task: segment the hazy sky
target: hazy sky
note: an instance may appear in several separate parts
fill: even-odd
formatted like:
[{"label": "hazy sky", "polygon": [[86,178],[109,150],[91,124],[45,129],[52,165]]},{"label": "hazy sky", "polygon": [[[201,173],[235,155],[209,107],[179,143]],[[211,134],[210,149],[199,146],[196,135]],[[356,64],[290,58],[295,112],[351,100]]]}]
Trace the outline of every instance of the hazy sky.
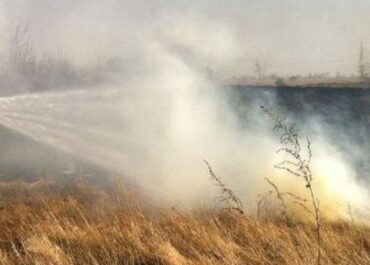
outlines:
[{"label": "hazy sky", "polygon": [[11,24],[28,22],[31,26],[38,46],[43,49],[51,45],[60,47],[73,46],[81,54],[86,50],[115,50],[124,44],[145,41],[155,38],[202,65],[231,75],[253,74],[254,64],[259,61],[265,73],[290,74],[316,72],[329,72],[356,73],[358,62],[360,41],[364,41],[365,51],[370,53],[370,1],[360,0],[235,0],[231,1],[213,0],[141,0],[121,1],[115,0],[99,1],[67,0],[63,1],[47,0],[0,0],[2,21]]}]

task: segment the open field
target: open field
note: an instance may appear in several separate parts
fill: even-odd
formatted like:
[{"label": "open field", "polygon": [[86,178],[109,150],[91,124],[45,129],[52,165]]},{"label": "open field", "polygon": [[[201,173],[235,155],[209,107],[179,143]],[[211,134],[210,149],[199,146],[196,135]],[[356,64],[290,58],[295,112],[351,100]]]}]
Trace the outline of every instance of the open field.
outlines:
[{"label": "open field", "polygon": [[88,264],[167,265],[370,265],[370,73],[369,0],[317,1],[272,0],[254,1],[174,0],[107,1],[95,0],[0,0],[0,265],[60,265]]},{"label": "open field", "polygon": [[[140,199],[128,192],[120,182],[105,188],[98,188],[83,181],[68,181],[64,183],[42,180],[34,183],[16,182],[0,184],[1,205],[0,210],[0,264],[7,264],[303,264],[315,264],[316,243],[314,225],[298,223],[288,226],[278,217],[260,220],[251,213],[246,215],[212,209],[198,209],[191,212],[183,212],[177,209],[152,207],[140,205]],[[322,264],[370,264],[370,232],[368,228],[353,225],[348,223],[323,223],[322,232]]]}]

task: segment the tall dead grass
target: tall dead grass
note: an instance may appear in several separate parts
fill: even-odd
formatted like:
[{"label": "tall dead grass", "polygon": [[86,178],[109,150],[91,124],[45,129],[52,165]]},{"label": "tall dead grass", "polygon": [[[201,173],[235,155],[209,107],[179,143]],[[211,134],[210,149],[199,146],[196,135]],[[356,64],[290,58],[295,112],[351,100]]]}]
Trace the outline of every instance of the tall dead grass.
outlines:
[{"label": "tall dead grass", "polygon": [[[185,212],[157,207],[146,207],[139,203],[140,199],[124,190],[123,185],[112,185],[104,189],[95,187],[85,182],[77,181],[61,184],[54,181],[41,181],[33,183],[15,182],[0,184],[0,264],[7,264],[272,264],[315,264],[316,240],[316,230],[314,225],[299,223],[291,227],[283,221],[273,220],[262,220],[235,212],[210,209],[198,209],[191,212]],[[368,228],[353,225],[342,222],[322,224],[322,264],[370,264],[370,232]]]}]

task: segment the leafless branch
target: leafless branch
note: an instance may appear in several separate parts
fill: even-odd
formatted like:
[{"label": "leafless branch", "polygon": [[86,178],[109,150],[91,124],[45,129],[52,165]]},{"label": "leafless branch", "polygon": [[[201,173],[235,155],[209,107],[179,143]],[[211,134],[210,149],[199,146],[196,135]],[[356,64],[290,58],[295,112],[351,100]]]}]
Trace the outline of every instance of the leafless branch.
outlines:
[{"label": "leafless branch", "polygon": [[[263,106],[261,106],[262,111],[268,115],[275,123],[274,130],[280,133],[280,143],[284,146],[277,151],[277,153],[284,152],[290,156],[292,160],[285,160],[277,165],[276,164],[275,168],[286,171],[292,175],[303,178],[306,189],[308,189],[311,198],[311,202],[313,209],[313,216],[315,221],[317,237],[317,264],[321,265],[321,215],[319,207],[319,202],[313,189],[312,184],[313,180],[312,173],[310,166],[312,155],[311,145],[310,141],[306,138],[307,144],[305,150],[302,150],[297,129],[296,128],[295,124],[290,124],[286,121],[286,117],[282,118],[278,115],[272,112]],[[308,210],[308,209],[301,201],[295,202]],[[304,154],[304,153],[306,153],[306,160]],[[293,165],[295,168],[291,169]]]},{"label": "leafless branch", "polygon": [[220,177],[216,175],[208,162],[209,161],[204,160],[204,162],[207,166],[208,167],[209,175],[211,179],[217,187],[218,186],[221,190],[221,194],[219,197],[218,201],[227,205],[228,206],[224,209],[234,210],[242,214],[244,213],[244,206],[240,198],[229,188],[223,183]]}]

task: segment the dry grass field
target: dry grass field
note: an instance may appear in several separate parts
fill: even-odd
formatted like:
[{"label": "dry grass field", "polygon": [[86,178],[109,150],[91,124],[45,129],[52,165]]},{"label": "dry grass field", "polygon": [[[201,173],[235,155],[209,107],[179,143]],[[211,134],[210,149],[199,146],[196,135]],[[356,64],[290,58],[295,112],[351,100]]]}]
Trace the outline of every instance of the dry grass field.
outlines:
[{"label": "dry grass field", "polygon": [[[0,188],[0,264],[272,264],[299,264],[303,265],[316,263],[316,243],[315,226],[297,222],[291,225],[284,224],[283,218],[259,219],[251,214],[243,214],[215,209],[198,209],[191,212],[183,212],[172,208],[167,209],[141,204],[135,195],[129,193],[120,182],[105,188],[99,188],[86,182],[74,180],[62,183],[54,181],[20,182],[1,183]],[[322,264],[370,264],[370,232],[368,228],[342,222],[322,224]]]}]

